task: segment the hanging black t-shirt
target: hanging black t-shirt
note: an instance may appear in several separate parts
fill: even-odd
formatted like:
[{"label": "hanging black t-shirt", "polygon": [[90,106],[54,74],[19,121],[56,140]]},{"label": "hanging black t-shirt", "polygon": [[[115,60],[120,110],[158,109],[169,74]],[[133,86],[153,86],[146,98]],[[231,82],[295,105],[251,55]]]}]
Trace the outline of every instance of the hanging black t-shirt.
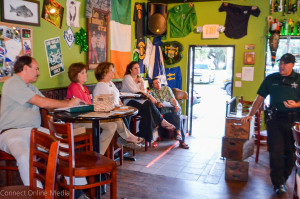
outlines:
[{"label": "hanging black t-shirt", "polygon": [[134,19],[133,19],[135,22],[135,35],[136,39],[138,39],[145,36],[145,13],[146,15],[145,7],[145,3],[135,3],[134,12]]},{"label": "hanging black t-shirt", "polygon": [[250,15],[257,17],[259,16],[260,12],[259,8],[254,6],[244,6],[227,3],[223,3],[219,9],[219,12],[226,11],[227,13],[225,25],[225,35],[229,38],[239,39],[246,35],[247,35],[247,28]]}]

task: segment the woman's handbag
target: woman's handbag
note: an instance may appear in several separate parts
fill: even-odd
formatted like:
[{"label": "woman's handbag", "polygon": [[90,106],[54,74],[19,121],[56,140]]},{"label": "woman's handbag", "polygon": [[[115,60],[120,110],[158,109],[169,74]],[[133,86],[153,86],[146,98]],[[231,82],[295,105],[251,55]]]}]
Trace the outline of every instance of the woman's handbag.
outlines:
[{"label": "woman's handbag", "polygon": [[100,94],[102,95],[94,96],[94,111],[97,111],[108,112],[114,109],[115,107],[114,102],[114,98],[113,94]]}]

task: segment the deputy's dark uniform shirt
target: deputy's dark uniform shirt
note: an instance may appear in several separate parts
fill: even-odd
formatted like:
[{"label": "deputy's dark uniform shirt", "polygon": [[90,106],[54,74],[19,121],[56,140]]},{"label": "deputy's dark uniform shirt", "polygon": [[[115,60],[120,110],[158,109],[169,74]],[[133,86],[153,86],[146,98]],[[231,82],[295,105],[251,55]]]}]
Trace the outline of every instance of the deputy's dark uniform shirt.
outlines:
[{"label": "deputy's dark uniform shirt", "polygon": [[275,106],[278,110],[280,112],[288,112],[299,111],[299,108],[294,109],[285,107],[283,102],[287,100],[293,100],[297,103],[300,99],[300,79],[299,74],[293,71],[291,75],[287,76],[281,76],[280,73],[275,73],[270,75],[265,78],[257,92],[257,94],[265,98],[269,95],[270,95],[270,106]]},{"label": "deputy's dark uniform shirt", "polygon": [[252,15],[256,17],[258,17],[260,13],[260,11],[258,7],[248,6],[244,6],[227,3],[223,3],[219,9],[219,12],[226,11],[227,13],[225,24],[225,35],[229,38],[239,39],[246,35],[247,35],[247,28],[250,15]]},{"label": "deputy's dark uniform shirt", "polygon": [[135,29],[135,33],[136,39],[137,39],[141,38],[145,36],[145,13],[146,15],[145,7],[145,3],[135,3],[134,12]]}]

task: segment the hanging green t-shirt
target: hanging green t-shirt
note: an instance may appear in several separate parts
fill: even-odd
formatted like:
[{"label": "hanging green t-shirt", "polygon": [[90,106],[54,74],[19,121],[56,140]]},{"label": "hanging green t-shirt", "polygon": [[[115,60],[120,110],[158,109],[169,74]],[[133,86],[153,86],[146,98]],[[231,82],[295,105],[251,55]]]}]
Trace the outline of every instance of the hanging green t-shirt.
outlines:
[{"label": "hanging green t-shirt", "polygon": [[168,20],[170,27],[170,37],[176,38],[180,37],[184,37],[188,35],[193,30],[197,23],[197,19],[195,9],[195,7],[193,3],[188,3],[190,4],[185,4],[179,5],[174,7],[169,10]]}]

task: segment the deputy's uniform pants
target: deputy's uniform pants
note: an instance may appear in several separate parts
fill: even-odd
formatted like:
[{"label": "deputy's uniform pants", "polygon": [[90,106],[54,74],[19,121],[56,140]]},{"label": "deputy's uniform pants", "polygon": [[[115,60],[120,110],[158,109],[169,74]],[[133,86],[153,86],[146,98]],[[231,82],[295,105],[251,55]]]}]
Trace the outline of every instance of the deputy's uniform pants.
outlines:
[{"label": "deputy's uniform pants", "polygon": [[272,182],[273,186],[278,186],[284,184],[288,178],[291,173],[295,163],[295,157],[294,150],[295,152],[293,135],[291,129],[293,125],[296,118],[290,117],[284,114],[282,114],[275,117],[267,123],[267,131],[268,133],[267,140],[269,152],[270,164],[270,175]]}]

